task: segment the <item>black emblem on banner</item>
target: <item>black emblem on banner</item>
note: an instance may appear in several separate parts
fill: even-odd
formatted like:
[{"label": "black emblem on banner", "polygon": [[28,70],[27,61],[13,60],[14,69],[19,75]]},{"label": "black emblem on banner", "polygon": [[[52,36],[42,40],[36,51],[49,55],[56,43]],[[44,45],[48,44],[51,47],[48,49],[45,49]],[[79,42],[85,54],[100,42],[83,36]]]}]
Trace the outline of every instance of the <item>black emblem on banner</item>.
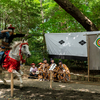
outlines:
[{"label": "black emblem on banner", "polygon": [[86,42],[83,40],[82,39],[79,43],[79,44],[84,45]]},{"label": "black emblem on banner", "polygon": [[65,41],[61,40],[58,42],[62,45],[64,42],[65,44]]}]

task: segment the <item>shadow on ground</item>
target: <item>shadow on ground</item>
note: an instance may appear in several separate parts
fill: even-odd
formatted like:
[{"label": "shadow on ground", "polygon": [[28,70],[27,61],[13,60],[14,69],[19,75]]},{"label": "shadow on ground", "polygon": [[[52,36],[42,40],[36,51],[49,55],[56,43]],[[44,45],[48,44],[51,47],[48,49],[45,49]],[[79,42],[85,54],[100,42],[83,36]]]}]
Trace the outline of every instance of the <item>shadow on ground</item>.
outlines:
[{"label": "shadow on ground", "polygon": [[25,87],[21,89],[17,86],[14,86],[14,96],[12,99],[10,96],[10,85],[4,85],[0,84],[0,100],[100,100],[100,94],[98,93],[81,92],[77,91],[67,90],[58,90],[44,89],[36,87]]}]

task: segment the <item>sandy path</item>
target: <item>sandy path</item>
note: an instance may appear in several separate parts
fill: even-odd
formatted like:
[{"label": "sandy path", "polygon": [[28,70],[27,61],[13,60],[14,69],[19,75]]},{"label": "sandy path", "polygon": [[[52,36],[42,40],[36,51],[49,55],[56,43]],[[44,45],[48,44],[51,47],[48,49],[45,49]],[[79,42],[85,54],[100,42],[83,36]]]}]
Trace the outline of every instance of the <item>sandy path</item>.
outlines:
[{"label": "sandy path", "polygon": [[[69,83],[65,83],[53,82],[53,89],[50,89],[49,86],[49,82],[45,81],[41,82],[39,80],[35,79],[30,79],[24,78],[24,86],[23,90],[20,90],[19,87],[19,82],[18,80],[14,80],[15,87],[14,90],[14,98],[11,98],[10,95],[10,85],[4,86],[0,80],[0,100],[11,100],[9,99],[14,100],[47,100],[47,98],[49,98],[48,100],[100,100],[100,86],[99,82],[98,85],[94,85],[92,84],[96,84],[98,83],[94,83],[90,82],[92,83],[83,82],[79,83],[81,82]],[[8,84],[10,84],[10,80],[7,80]]]},{"label": "sandy path", "polygon": [[[87,92],[96,93],[100,93],[100,86],[99,82],[98,84],[93,82],[87,83],[89,82],[78,82],[72,83],[74,82],[70,83],[66,83],[55,82],[51,83],[53,84],[53,89],[58,90],[75,90],[80,91],[84,92],[82,91]],[[37,79],[24,79],[24,86],[38,87],[41,88],[46,89],[44,88],[50,89],[50,82],[46,81],[42,81],[42,82]],[[18,86],[19,83],[18,80],[15,80],[15,84],[16,82]],[[96,84],[98,85],[93,85]]]}]

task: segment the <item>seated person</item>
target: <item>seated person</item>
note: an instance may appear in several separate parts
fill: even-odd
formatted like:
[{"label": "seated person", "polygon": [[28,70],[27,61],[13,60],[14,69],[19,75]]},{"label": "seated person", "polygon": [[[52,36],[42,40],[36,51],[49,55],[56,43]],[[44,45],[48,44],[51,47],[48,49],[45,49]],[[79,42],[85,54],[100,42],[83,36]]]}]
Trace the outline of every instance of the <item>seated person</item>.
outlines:
[{"label": "seated person", "polygon": [[42,64],[42,62],[41,62],[37,65],[39,65],[38,70],[39,71],[38,78],[41,79],[42,79],[41,71],[40,67]]},{"label": "seated person", "polygon": [[63,81],[70,81],[70,72],[68,67],[64,64],[62,64],[62,61],[59,61],[59,67],[58,65],[59,69],[58,68],[59,81],[65,80]]},{"label": "seated person", "polygon": [[52,64],[56,64],[56,66],[54,68],[58,65],[53,61],[55,60],[51,58],[51,61],[50,68]]},{"label": "seated person", "polygon": [[47,73],[49,69],[49,64],[48,64],[46,59],[44,59],[43,62],[38,69],[39,71],[39,75],[38,76],[41,82],[41,80],[46,80],[48,76],[48,73]]},{"label": "seated person", "polygon": [[38,75],[37,76],[36,71],[38,71],[37,67],[35,67],[35,63],[30,64],[33,66],[30,68],[30,76],[34,76],[35,78],[39,76]]},{"label": "seated person", "polygon": [[42,63],[41,61],[38,65],[40,66],[37,68],[41,68],[39,67],[43,64]]}]

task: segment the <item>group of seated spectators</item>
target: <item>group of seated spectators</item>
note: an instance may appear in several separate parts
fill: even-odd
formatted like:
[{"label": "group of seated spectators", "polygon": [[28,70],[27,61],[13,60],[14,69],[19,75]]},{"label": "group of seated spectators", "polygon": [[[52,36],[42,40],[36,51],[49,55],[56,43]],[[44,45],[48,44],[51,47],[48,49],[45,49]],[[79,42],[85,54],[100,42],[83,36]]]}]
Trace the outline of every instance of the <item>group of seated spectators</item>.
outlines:
[{"label": "group of seated spectators", "polygon": [[70,72],[68,67],[64,64],[63,64],[61,60],[59,60],[59,64],[58,65],[56,64],[55,63],[53,59],[51,59],[51,64],[50,65],[48,64],[46,58],[45,60],[44,58],[43,63],[39,63],[39,66],[38,69],[35,65],[35,63],[30,64],[33,66],[30,68],[30,76],[34,76],[34,77],[39,79],[41,81],[50,80],[50,71],[51,67],[55,66],[54,67],[52,70],[53,76],[52,74],[53,80],[54,81],[60,81],[61,82],[62,81],[67,82],[65,81],[70,81]]}]

